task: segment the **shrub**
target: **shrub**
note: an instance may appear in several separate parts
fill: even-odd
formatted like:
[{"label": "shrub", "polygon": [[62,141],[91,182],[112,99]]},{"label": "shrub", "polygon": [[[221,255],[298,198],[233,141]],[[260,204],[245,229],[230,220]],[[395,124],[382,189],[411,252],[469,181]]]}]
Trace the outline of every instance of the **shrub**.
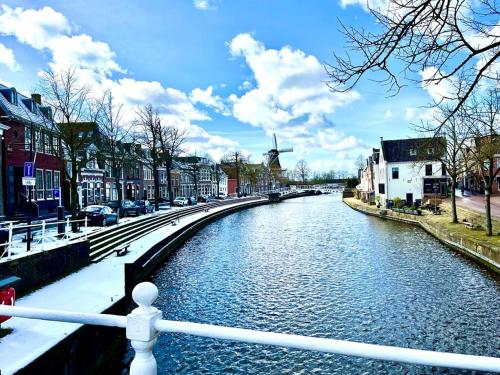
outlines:
[{"label": "shrub", "polygon": [[399,208],[403,208],[403,203],[401,199],[402,198],[396,197],[393,199],[394,203],[394,207]]}]

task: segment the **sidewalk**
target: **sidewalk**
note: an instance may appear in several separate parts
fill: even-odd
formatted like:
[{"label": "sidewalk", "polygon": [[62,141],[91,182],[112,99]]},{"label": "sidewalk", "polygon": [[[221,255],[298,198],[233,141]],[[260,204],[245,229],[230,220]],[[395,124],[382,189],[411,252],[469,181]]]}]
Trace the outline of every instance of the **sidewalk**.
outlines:
[{"label": "sidewalk", "polygon": [[[475,211],[476,212],[484,214],[485,212],[485,199],[484,195],[480,194],[472,194],[467,191],[463,197],[461,193],[458,189],[456,192],[457,202],[457,206]],[[491,214],[495,217],[500,218],[500,196],[491,196],[490,203],[491,201]]]},{"label": "sidewalk", "polygon": [[[133,262],[153,246],[171,234],[182,229],[194,221],[215,212],[222,211],[235,206],[248,204],[249,202],[239,203],[215,208],[211,208],[209,212],[201,212],[181,218],[177,226],[165,226],[131,243],[127,254],[119,257],[111,255],[100,262],[89,265],[81,270],[36,291],[16,301],[16,305],[20,306],[91,313],[100,313],[110,307],[125,296],[124,263]],[[0,369],[2,374],[12,374],[26,366],[68,336],[76,331],[82,325],[73,323],[65,323],[19,318],[12,318],[2,324],[2,328],[12,328],[13,332],[0,339],[0,357],[9,360],[0,362]],[[98,287],[95,286],[98,279]]]}]

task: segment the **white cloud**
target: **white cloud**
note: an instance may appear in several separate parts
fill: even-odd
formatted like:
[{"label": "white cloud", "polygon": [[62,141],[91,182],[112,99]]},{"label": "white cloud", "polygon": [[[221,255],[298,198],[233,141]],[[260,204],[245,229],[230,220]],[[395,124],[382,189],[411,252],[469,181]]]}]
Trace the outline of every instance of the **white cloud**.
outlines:
[{"label": "white cloud", "polygon": [[91,69],[102,74],[110,75],[114,72],[125,72],[115,60],[115,54],[107,43],[95,41],[90,36],[83,34],[71,35],[72,31],[70,23],[64,15],[49,7],[45,7],[38,10],[34,9],[12,8],[2,4],[0,8],[0,35],[8,35],[15,36],[18,41],[39,50],[49,50],[53,56],[50,65],[54,70],[75,66],[85,69]]},{"label": "white cloud", "polygon": [[200,103],[208,107],[213,108],[216,112],[227,116],[230,115],[230,111],[228,110],[221,97],[217,95],[213,95],[213,87],[209,86],[204,90],[200,88],[196,88],[191,91],[190,97],[191,101],[195,104]]},{"label": "white cloud", "polygon": [[447,78],[442,80],[438,83],[429,80],[442,78],[442,73],[438,71],[435,67],[429,67],[420,72],[422,79],[422,86],[427,93],[431,96],[434,101],[439,102],[444,100],[453,99],[455,96],[455,88],[452,80]]},{"label": "white cloud", "polygon": [[14,35],[22,43],[28,44],[34,48],[39,49],[47,48],[53,41],[63,35],[69,34],[72,30],[69,22],[65,16],[49,7],[45,7],[37,10],[33,9],[25,9],[18,7],[14,9],[6,5],[0,5],[0,34],[7,35]]},{"label": "white cloud", "polygon": [[240,90],[248,90],[252,88],[253,86],[253,84],[249,81],[245,80],[247,81],[245,81],[237,88]]},{"label": "white cloud", "polygon": [[196,8],[200,10],[205,10],[216,9],[218,6],[218,1],[216,0],[193,0],[193,3]]},{"label": "white cloud", "polygon": [[391,110],[386,110],[386,112],[384,114],[384,119],[388,119],[392,118],[393,115]]},{"label": "white cloud", "polygon": [[[324,83],[326,79],[323,67],[316,57],[312,55],[306,55],[302,50],[295,50],[288,46],[283,47],[279,50],[266,48],[263,43],[254,39],[249,33],[236,35],[229,44],[230,53],[234,57],[243,57],[253,73],[256,86],[239,97],[234,94],[228,98],[233,105],[233,116],[241,121],[263,129],[269,134],[278,130],[280,138],[293,143],[298,150],[310,147],[334,148],[329,142],[321,142],[320,138],[325,137],[329,130],[323,130],[324,134],[320,135],[320,131],[331,124],[329,117],[333,115],[338,108],[345,106],[360,98],[359,94],[355,91],[348,93],[332,93]],[[351,140],[351,146],[356,143]]]},{"label": "white cloud", "polygon": [[4,45],[0,43],[0,64],[2,64],[6,66],[9,70],[14,72],[20,70],[20,67],[16,61],[13,51]]}]

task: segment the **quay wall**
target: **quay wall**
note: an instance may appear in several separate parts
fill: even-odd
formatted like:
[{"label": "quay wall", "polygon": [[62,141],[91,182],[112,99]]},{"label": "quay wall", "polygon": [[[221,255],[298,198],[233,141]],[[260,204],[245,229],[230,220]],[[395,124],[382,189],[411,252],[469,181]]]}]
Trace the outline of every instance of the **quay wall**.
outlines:
[{"label": "quay wall", "polygon": [[425,221],[425,216],[419,216],[403,213],[396,212],[389,210],[382,210],[375,207],[365,205],[361,203],[357,204],[355,202],[343,200],[344,203],[351,208],[362,213],[383,219],[396,221],[419,226],[428,233],[449,247],[462,254],[463,254],[500,274],[500,247],[494,245],[482,243],[451,233],[444,228],[431,224]]},{"label": "quay wall", "polygon": [[52,249],[45,251],[35,252],[31,254],[23,254],[23,256],[15,256],[10,260],[3,260],[0,264],[0,279],[6,278],[10,276],[17,276],[21,278],[20,284],[15,286],[17,296],[21,296],[35,289],[55,281],[74,272],[90,263],[89,253],[90,253],[89,241],[81,241],[72,243],[65,246]]}]

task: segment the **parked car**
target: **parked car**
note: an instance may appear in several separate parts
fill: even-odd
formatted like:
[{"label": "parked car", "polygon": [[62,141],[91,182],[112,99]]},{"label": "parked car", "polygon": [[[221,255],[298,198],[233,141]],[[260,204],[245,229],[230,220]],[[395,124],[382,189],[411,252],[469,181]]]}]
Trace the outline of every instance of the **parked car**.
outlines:
[{"label": "parked car", "polygon": [[140,212],[143,214],[150,213],[154,212],[154,206],[147,200],[137,200],[133,203],[137,206],[140,207]]},{"label": "parked car", "polygon": [[[121,206],[120,209],[120,216],[123,217],[134,215],[135,216],[139,216],[141,212],[141,208],[138,206],[133,202],[129,200],[122,200]],[[115,201],[109,201],[106,205],[111,208],[116,212],[120,205],[118,200],[113,200]]]},{"label": "parked car", "polygon": [[174,206],[178,206],[182,207],[183,206],[187,206],[188,204],[188,198],[180,196],[178,197],[176,197],[173,202],[174,204]]},{"label": "parked car", "polygon": [[83,219],[87,216],[88,224],[91,225],[96,225],[105,226],[112,223],[118,223],[119,219],[117,213],[112,211],[111,207],[101,205],[90,205],[79,211],[78,215],[78,219]]}]

